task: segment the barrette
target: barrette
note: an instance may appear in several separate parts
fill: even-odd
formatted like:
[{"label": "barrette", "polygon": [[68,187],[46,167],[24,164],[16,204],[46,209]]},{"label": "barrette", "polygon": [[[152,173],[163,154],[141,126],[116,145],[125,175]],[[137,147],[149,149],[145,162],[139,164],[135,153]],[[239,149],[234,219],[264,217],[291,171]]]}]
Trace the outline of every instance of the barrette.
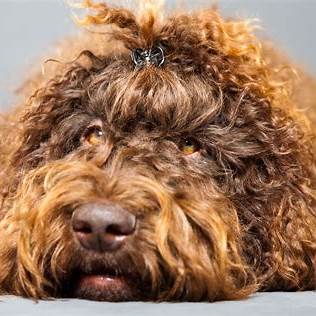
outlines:
[{"label": "barrette", "polygon": [[165,61],[165,58],[163,49],[159,46],[148,49],[139,49],[139,48],[134,50],[131,55],[132,60],[137,68],[144,68],[142,67],[153,65],[159,67],[163,65]]}]

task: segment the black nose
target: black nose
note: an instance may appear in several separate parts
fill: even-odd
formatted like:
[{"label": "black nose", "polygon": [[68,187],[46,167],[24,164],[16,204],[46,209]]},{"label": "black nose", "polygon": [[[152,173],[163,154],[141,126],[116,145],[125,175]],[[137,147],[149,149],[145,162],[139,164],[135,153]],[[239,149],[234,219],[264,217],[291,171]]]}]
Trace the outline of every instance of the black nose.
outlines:
[{"label": "black nose", "polygon": [[128,236],[134,234],[136,223],[136,217],[132,214],[118,205],[98,203],[92,203],[79,206],[74,212],[72,218],[72,226],[75,236],[82,246],[87,249],[99,252],[114,251],[120,248],[124,243],[127,237]]}]

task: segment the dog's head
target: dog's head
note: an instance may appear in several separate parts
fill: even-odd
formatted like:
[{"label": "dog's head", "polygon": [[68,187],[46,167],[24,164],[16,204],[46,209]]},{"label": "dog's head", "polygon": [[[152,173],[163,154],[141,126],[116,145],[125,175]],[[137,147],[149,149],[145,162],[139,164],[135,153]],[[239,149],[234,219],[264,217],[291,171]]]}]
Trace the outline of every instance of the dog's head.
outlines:
[{"label": "dog's head", "polygon": [[[0,290],[35,297],[72,296],[104,300],[207,300],[242,297],[261,286],[257,271],[264,275],[267,267],[273,264],[273,258],[263,256],[273,248],[269,229],[274,213],[304,201],[292,198],[298,187],[306,189],[313,162],[309,141],[303,120],[292,109],[284,79],[263,55],[261,46],[252,34],[248,21],[223,20],[214,9],[192,14],[175,15],[163,20],[160,16],[160,10],[149,1],[145,1],[145,11],[136,16],[130,11],[86,0],[82,5],[96,11],[81,22],[87,25],[114,25],[106,34],[92,35],[90,46],[98,45],[98,53],[85,48],[75,62],[66,65],[36,91],[25,106],[20,130],[16,131],[15,148],[9,170],[8,192],[2,208],[6,210],[0,228],[4,241],[0,246]],[[72,48],[66,45],[64,52]]]}]

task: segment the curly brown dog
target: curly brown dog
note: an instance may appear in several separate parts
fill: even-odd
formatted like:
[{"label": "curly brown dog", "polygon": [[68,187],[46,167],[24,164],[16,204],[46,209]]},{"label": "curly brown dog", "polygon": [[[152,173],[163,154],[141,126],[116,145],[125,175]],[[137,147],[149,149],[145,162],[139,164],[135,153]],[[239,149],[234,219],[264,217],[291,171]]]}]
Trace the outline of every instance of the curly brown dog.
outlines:
[{"label": "curly brown dog", "polygon": [[[133,300],[208,301],[243,298],[259,290],[303,290],[316,289],[316,187],[313,127],[316,102],[316,83],[289,62],[270,45],[255,38],[250,21],[225,19],[214,9],[162,17],[161,7],[151,1],[141,1],[141,9],[135,13],[128,10],[86,0],[80,6],[88,10],[88,16],[79,22],[93,30],[77,38],[67,39],[59,49],[59,54],[45,64],[45,72],[30,76],[23,88],[24,101],[9,113],[2,115],[0,146],[1,179],[0,237],[0,293],[36,298],[77,297],[96,300],[119,301]],[[302,110],[310,109],[308,120]]]}]

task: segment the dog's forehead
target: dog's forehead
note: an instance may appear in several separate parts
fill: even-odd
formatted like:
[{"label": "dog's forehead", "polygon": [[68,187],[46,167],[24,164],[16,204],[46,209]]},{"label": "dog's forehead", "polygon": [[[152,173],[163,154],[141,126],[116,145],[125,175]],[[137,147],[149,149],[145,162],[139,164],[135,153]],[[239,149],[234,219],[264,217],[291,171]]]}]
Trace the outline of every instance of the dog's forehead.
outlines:
[{"label": "dog's forehead", "polygon": [[102,115],[105,120],[118,128],[122,128],[135,124],[139,127],[144,124],[148,124],[154,126],[160,126],[165,129],[180,129],[193,127],[197,121],[209,118],[217,109],[217,104],[215,87],[201,76],[195,75],[189,75],[182,77],[177,73],[166,68],[162,69],[154,67],[150,67],[136,71],[127,71],[123,69],[118,73],[114,73],[113,68],[105,69],[103,73],[95,77],[88,90],[89,99],[86,104],[93,111]]}]

